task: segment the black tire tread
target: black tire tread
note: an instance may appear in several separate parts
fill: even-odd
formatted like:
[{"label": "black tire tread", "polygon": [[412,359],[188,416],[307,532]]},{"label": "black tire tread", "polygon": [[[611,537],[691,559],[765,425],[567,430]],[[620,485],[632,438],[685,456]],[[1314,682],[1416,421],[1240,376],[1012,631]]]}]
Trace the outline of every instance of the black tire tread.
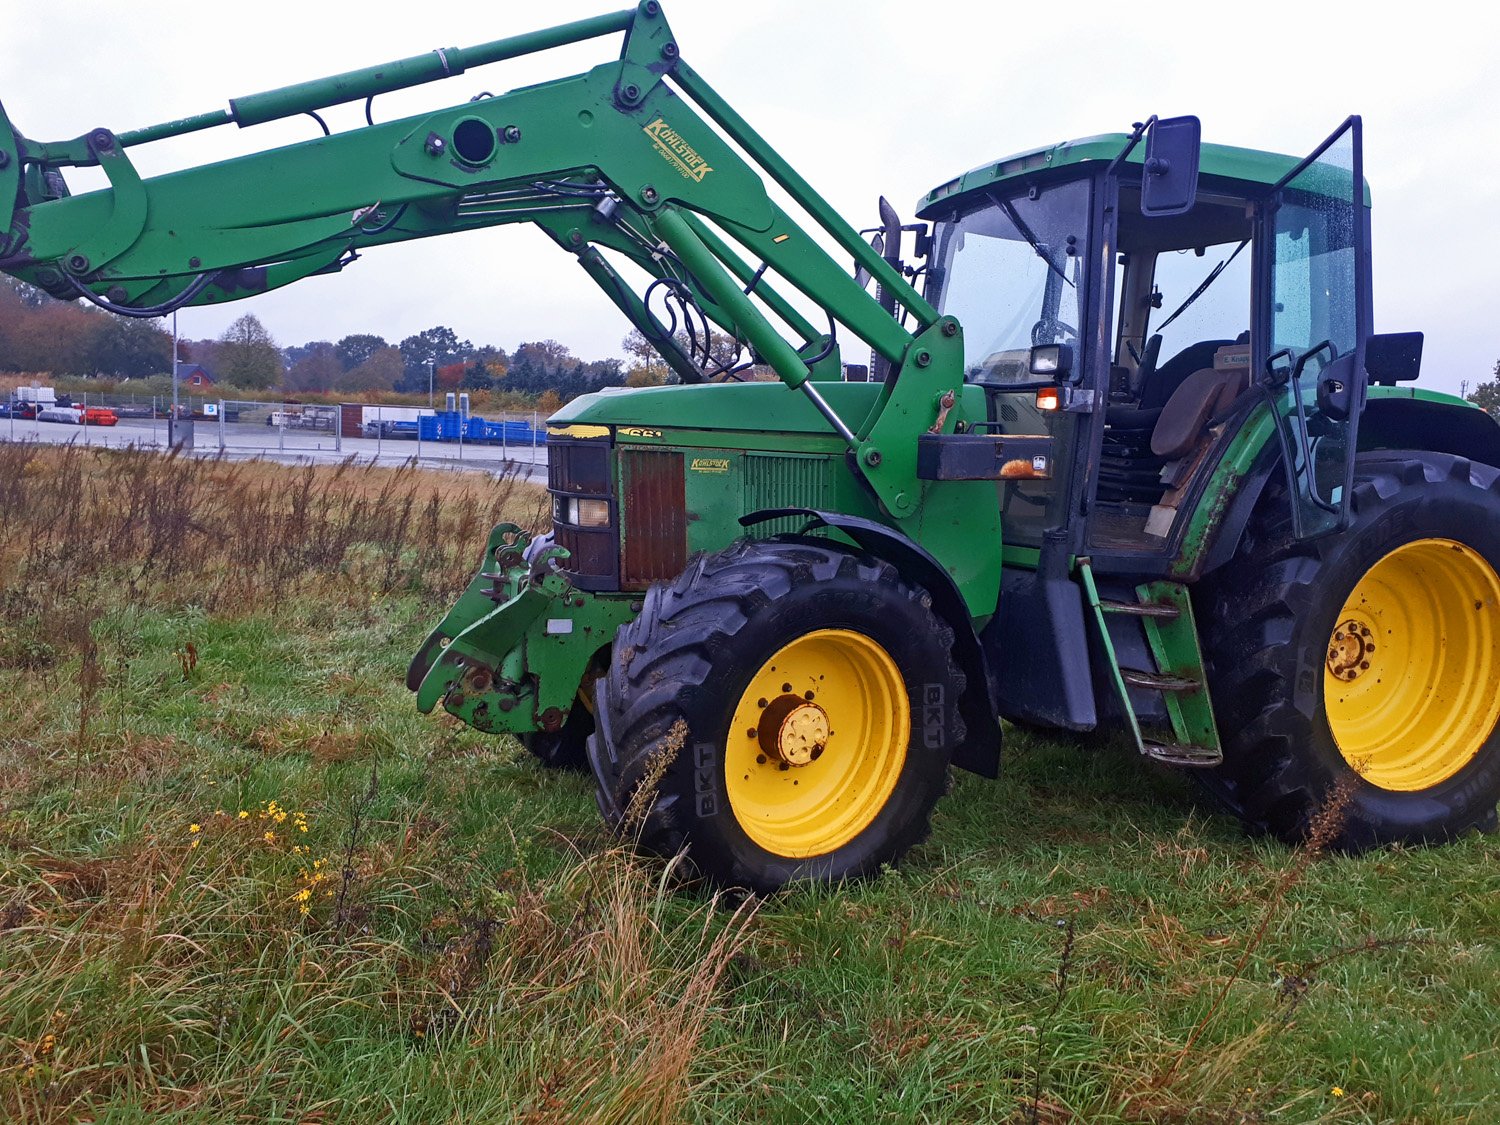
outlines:
[{"label": "black tire tread", "polygon": [[[889,595],[914,602],[946,651],[951,651],[954,633],[933,612],[929,595],[903,580],[894,566],[878,559],[813,540],[743,540],[719,552],[696,557],[676,579],[649,588],[640,615],[618,631],[608,668],[595,685],[596,730],[588,740],[588,756],[598,782],[597,801],[611,826],[636,833],[639,845],[658,854],[674,854],[687,843],[687,827],[677,794],[658,792],[639,825],[624,823],[631,799],[678,723],[688,723],[688,708],[714,668],[715,652],[724,651],[745,624],[799,587],[840,578],[881,585]],[[926,810],[905,827],[893,850],[899,855],[926,838],[931,828]],[[712,873],[719,882],[766,890],[756,871],[737,870]],[[950,657],[947,674],[957,697],[962,691],[965,678]],[[671,771],[690,769],[679,746]]]},{"label": "black tire tread", "polygon": [[[1211,690],[1224,747],[1224,764],[1215,770],[1194,771],[1208,790],[1253,831],[1267,832],[1293,843],[1305,840],[1314,816],[1328,796],[1326,783],[1309,765],[1305,745],[1313,719],[1295,703],[1292,645],[1299,619],[1318,608],[1322,576],[1331,556],[1341,550],[1339,534],[1307,542],[1293,540],[1285,487],[1269,487],[1233,560],[1203,583],[1198,592]],[[1359,457],[1352,499],[1355,526],[1405,492],[1444,482],[1458,482],[1500,496],[1500,471],[1461,458],[1418,451],[1386,451]],[[1398,839],[1382,824],[1361,821],[1356,815],[1347,820],[1334,844],[1351,851]],[[1442,838],[1494,821],[1494,803],[1468,811],[1444,827]]]}]

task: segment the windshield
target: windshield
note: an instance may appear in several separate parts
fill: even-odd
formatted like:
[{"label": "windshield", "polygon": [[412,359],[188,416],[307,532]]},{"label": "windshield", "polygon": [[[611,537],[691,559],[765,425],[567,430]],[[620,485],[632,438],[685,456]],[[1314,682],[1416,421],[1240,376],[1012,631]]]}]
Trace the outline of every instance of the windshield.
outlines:
[{"label": "windshield", "polygon": [[935,261],[938,267],[936,303],[943,313],[957,317],[964,330],[966,376],[970,382],[1012,385],[1037,381],[1029,372],[1030,349],[1037,344],[1074,343],[1087,297],[1083,266],[1087,256],[1088,183],[1077,181],[1053,186],[990,194],[983,205],[939,227]]}]

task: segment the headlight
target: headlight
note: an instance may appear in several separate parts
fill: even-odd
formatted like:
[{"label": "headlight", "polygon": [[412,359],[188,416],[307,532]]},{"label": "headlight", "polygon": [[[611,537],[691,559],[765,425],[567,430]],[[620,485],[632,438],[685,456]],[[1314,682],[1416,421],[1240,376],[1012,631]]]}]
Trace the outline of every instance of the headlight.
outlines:
[{"label": "headlight", "polygon": [[568,497],[558,497],[554,506],[554,516],[558,521],[581,527],[596,528],[608,527],[610,522],[610,509],[608,500]]}]

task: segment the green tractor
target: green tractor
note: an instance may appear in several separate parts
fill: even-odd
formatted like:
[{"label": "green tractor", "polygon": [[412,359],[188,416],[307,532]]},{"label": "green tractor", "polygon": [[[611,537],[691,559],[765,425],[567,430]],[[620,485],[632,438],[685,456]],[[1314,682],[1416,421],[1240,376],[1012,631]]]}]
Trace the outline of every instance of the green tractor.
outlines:
[{"label": "green tractor", "polygon": [[[506,223],[534,222],[570,255],[663,355],[678,384],[587,395],[548,420],[551,532],[496,527],[472,583],[414,657],[407,680],[424,712],[439,706],[482,731],[515,734],[546,764],[593,769],[602,813],[653,849],[686,852],[708,878],[757,889],[870,874],[921,840],[953,766],[997,776],[1003,723],[1071,732],[1123,731],[1144,758],[1190,770],[1248,825],[1295,842],[1337,793],[1341,846],[1444,839],[1494,822],[1500,763],[1500,426],[1458,398],[1417,389],[1421,334],[1374,334],[1360,119],[1351,117],[1306,159],[1201,143],[1196,118],[1163,119],[990,162],[933,189],[907,224],[885,203],[872,241],[845,223],[682,58],[658,3],[629,11],[232,100],[227,108],[120,135],[101,129],[61,144],[31,141],[0,124],[0,267],[50,291],[133,316],[242,297],[345,266],[371,245]],[[589,72],[403,120],[375,123],[376,96],[531,51],[622,32],[621,56]],[[127,158],[128,147],[220,124],[252,125],[363,99],[368,126],[144,181]],[[110,188],[72,197],[60,169],[100,165]],[[740,347],[729,362],[707,345],[715,331]],[[619,271],[624,262],[647,278],[643,293]]]}]

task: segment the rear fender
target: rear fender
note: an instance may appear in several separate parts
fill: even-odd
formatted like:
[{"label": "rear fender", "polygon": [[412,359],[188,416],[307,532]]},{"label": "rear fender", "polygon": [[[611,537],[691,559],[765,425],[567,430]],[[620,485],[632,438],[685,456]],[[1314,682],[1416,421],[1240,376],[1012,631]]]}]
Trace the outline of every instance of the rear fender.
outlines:
[{"label": "rear fender", "polygon": [[1449,401],[1418,397],[1415,390],[1390,390],[1382,394],[1373,387],[1361,417],[1359,429],[1359,448],[1361,452],[1383,449],[1411,449],[1450,454],[1500,468],[1500,420],[1482,410],[1455,400]]},{"label": "rear fender", "polygon": [[[1417,390],[1371,387],[1359,424],[1358,448],[1361,453],[1385,449],[1418,450],[1449,454],[1500,468],[1500,420],[1462,401]],[[1283,475],[1279,448],[1270,431],[1226,505],[1199,573],[1208,574],[1232,558],[1267,485]]]}]

